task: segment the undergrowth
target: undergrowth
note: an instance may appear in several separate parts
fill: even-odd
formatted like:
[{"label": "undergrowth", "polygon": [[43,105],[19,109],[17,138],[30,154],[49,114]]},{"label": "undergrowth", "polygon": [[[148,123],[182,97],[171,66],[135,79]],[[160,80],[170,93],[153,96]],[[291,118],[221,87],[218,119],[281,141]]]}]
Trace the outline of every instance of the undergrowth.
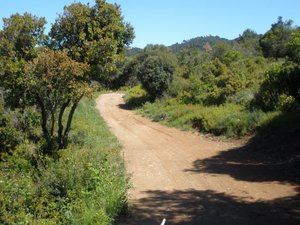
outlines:
[{"label": "undergrowth", "polygon": [[[147,102],[143,104],[133,104],[133,108],[137,108],[137,112],[148,117],[154,121],[173,127],[179,128],[185,130],[195,129],[203,133],[210,133],[219,136],[223,136],[235,138],[244,136],[254,132],[269,121],[280,114],[280,112],[264,112],[260,110],[249,110],[244,106],[240,104],[226,103],[216,106],[206,106],[198,104],[184,104],[180,102],[175,98],[163,98],[152,102]],[[141,95],[138,87],[136,87],[127,93],[124,98],[127,105],[131,106],[133,98],[135,103],[144,101],[146,95]]]},{"label": "undergrowth", "polygon": [[47,224],[98,225],[113,224],[118,215],[127,207],[126,196],[128,184],[123,162],[120,156],[120,146],[116,138],[109,131],[105,123],[95,108],[93,100],[84,99],[80,104],[74,116],[74,120],[70,146],[65,150],[61,150],[59,159],[55,160],[37,155],[37,146],[27,143],[21,144],[12,156],[6,156],[4,161],[0,163],[0,224]]},{"label": "undergrowth", "polygon": [[278,112],[266,113],[259,110],[255,111],[249,111],[239,105],[231,104],[226,104],[219,106],[209,106],[176,104],[170,104],[169,101],[158,101],[154,103],[147,103],[137,110],[138,112],[145,116],[149,117],[154,121],[161,122],[172,127],[176,127],[184,130],[195,129],[204,133],[211,133],[218,136],[222,135],[228,137],[240,137],[252,133],[266,122],[278,115]]}]

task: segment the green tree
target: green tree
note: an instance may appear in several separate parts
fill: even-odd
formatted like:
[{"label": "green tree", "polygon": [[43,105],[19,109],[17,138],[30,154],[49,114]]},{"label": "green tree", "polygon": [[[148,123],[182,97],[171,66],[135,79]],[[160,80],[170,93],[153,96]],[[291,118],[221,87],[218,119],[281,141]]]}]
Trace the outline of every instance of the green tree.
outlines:
[{"label": "green tree", "polygon": [[[88,69],[88,65],[84,63],[80,63],[70,59],[65,51],[55,51],[46,49],[38,55],[38,57],[29,62],[25,67],[25,74],[19,81],[21,85],[25,90],[24,95],[28,103],[37,107],[41,115],[41,125],[44,137],[46,141],[46,146],[45,150],[47,154],[54,154],[57,149],[65,148],[68,143],[68,136],[71,126],[73,115],[81,98],[85,95],[90,93],[91,89],[88,82],[88,77],[86,73]],[[67,114],[65,124],[63,122],[64,114]],[[68,106],[70,109],[66,110]]]},{"label": "green tree", "polygon": [[50,34],[51,40],[51,46],[55,49],[66,49],[70,57],[75,61],[88,63],[90,66],[90,75],[95,79],[106,85],[110,82],[110,77],[117,72],[117,63],[123,60],[124,47],[130,44],[134,36],[132,27],[128,24],[124,22],[118,5],[106,3],[106,0],[96,0],[96,4],[92,7],[81,3],[75,3],[65,7],[63,12],[53,25]]},{"label": "green tree", "polygon": [[3,18],[3,30],[0,31],[0,55],[3,57],[15,57],[18,59],[30,60],[37,55],[37,50],[36,46],[40,46],[46,40],[46,36],[44,34],[44,26],[46,22],[44,18],[39,18],[28,13],[22,15],[18,14],[14,14],[8,18]]},{"label": "green tree", "polygon": [[212,57],[214,58],[218,58],[221,62],[226,64],[227,65],[228,65],[237,60],[240,58],[240,53],[234,49],[233,48],[233,47],[228,44],[224,43],[220,43],[215,46],[214,47],[212,53]]},{"label": "green tree", "polygon": [[296,63],[300,63],[300,28],[298,28],[292,32],[291,37],[288,43],[287,44],[287,54],[290,60]]},{"label": "green tree", "polygon": [[146,90],[148,94],[153,100],[158,97],[161,97],[168,88],[172,80],[175,69],[174,63],[170,57],[168,58],[161,55],[152,55],[150,54],[145,57],[138,68],[137,72],[138,77],[141,82],[144,89]]},{"label": "green tree", "polygon": [[3,28],[0,32],[0,80],[1,78],[0,87],[4,88],[4,93],[6,98],[6,102],[15,107],[20,105],[24,99],[21,98],[24,91],[17,81],[23,76],[24,68],[25,63],[38,55],[38,46],[41,46],[45,42],[44,27],[46,22],[44,18],[39,18],[28,13],[24,13],[23,15],[15,14],[9,17],[3,19]]},{"label": "green tree", "polygon": [[237,49],[247,56],[260,55],[261,55],[261,51],[259,43],[260,35],[259,35],[254,31],[250,29],[246,29],[236,40],[238,44]]},{"label": "green tree", "polygon": [[196,48],[188,48],[181,50],[178,55],[178,63],[180,67],[180,72],[184,78],[187,78],[191,76],[195,73],[196,68],[201,62],[205,60],[204,53],[200,53],[202,52],[198,49]]},{"label": "green tree", "polygon": [[277,22],[273,24],[272,23],[271,29],[264,34],[261,38],[259,42],[265,57],[271,57],[278,58],[285,57],[287,53],[287,50],[286,45],[290,38],[293,30],[292,26],[293,22],[292,20],[284,21],[283,21],[282,17],[279,17]]},{"label": "green tree", "polygon": [[137,71],[139,62],[133,58],[128,58],[127,61],[125,61],[123,70],[122,71],[118,80],[118,82],[120,86],[124,86],[124,85],[132,87],[138,84]]},{"label": "green tree", "polygon": [[294,109],[296,102],[300,103],[300,97],[299,93],[300,87],[300,80],[299,75],[300,71],[300,67],[292,64],[288,65],[284,64],[285,65],[277,65],[273,67],[273,68],[266,72],[266,78],[260,87],[260,89],[256,97],[252,103],[265,111],[272,111],[278,109]]}]

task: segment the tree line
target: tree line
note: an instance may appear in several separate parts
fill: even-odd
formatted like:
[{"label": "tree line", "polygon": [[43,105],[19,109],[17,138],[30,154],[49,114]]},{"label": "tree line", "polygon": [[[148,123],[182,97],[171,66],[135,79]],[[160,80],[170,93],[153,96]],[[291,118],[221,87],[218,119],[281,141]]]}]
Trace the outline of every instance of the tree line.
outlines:
[{"label": "tree line", "polygon": [[[298,112],[300,100],[300,69],[299,64],[300,42],[300,28],[294,25],[291,20],[284,21],[280,16],[265,34],[258,34],[250,29],[245,30],[239,37],[231,41],[213,38],[209,41],[211,37],[193,39],[182,44],[182,48],[178,51],[168,47],[157,45],[149,45],[134,54],[130,54],[125,62],[122,77],[124,83],[135,88],[128,91],[126,98],[131,107],[140,107],[145,114],[158,120],[164,120],[180,127],[192,126],[203,132],[208,132],[218,135],[241,136],[252,133],[276,115],[285,112]],[[192,109],[188,112],[180,112],[188,108]]]}]

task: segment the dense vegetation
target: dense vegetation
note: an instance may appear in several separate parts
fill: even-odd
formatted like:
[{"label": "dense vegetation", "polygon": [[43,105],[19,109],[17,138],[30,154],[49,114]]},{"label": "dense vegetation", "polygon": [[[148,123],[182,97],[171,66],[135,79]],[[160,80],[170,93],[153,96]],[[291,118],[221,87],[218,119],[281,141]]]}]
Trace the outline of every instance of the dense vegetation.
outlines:
[{"label": "dense vegetation", "polygon": [[75,3],[65,7],[63,12],[54,23],[49,34],[44,34],[46,20],[27,13],[15,14],[3,19],[3,27],[0,31],[0,189],[0,224],[113,224],[115,220],[126,207],[126,194],[128,183],[122,160],[119,153],[120,147],[115,137],[110,134],[104,122],[99,115],[91,99],[95,91],[111,86],[113,74],[118,74],[118,63],[124,59],[125,46],[130,44],[134,36],[132,27],[123,21],[119,6],[107,3],[103,0],[96,0],[94,5]]},{"label": "dense vegetation", "polygon": [[83,99],[79,104],[74,116],[73,128],[70,135],[71,143],[68,148],[60,151],[57,161],[51,157],[44,157],[39,154],[39,147],[27,141],[23,142],[16,146],[12,155],[4,155],[0,166],[0,224],[7,224],[96,224],[103,225],[112,223],[114,218],[124,210],[126,205],[127,180],[122,160],[120,156],[120,146],[115,138],[109,131],[94,105],[94,100]]},{"label": "dense vegetation", "polygon": [[[299,38],[300,30],[297,26],[293,26],[292,21],[284,21],[280,16],[277,22],[271,25],[271,29],[261,36],[248,28],[240,37],[230,41],[214,37],[198,38],[185,42],[181,45],[175,45],[179,51],[162,46],[148,46],[144,49],[129,57],[123,75],[128,78],[128,85],[134,86],[125,94],[125,99],[130,107],[138,107],[138,112],[151,118],[155,121],[159,121],[165,124],[185,129],[193,128],[205,133],[230,137],[241,137],[251,134],[270,123],[276,118],[282,115],[289,117],[289,113],[297,116],[292,116],[296,125],[300,117],[299,107],[300,99],[300,68],[299,61],[300,45]],[[165,61],[175,60],[175,70],[172,81],[167,88],[162,88],[163,94],[158,95],[154,101],[152,95],[143,83],[143,76],[138,74],[141,72],[131,68],[138,68],[143,63],[142,56],[153,55],[162,55]]]}]

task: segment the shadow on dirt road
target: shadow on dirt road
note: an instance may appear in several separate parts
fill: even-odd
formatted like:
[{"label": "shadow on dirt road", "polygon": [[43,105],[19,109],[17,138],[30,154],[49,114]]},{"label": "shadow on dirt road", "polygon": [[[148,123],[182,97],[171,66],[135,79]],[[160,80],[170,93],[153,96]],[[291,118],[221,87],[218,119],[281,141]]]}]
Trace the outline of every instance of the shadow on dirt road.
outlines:
[{"label": "shadow on dirt road", "polygon": [[159,225],[164,218],[168,219],[166,225],[176,224],[187,225],[265,225],[269,224],[276,225],[286,225],[284,224],[294,225],[299,224],[300,220],[299,213],[299,195],[292,197],[281,198],[270,201],[261,201],[251,202],[221,193],[217,193],[213,191],[200,191],[196,190],[176,191],[169,192],[156,190],[158,191],[147,191],[147,197],[140,199],[131,206],[133,217],[122,218],[123,222],[119,224]]}]

